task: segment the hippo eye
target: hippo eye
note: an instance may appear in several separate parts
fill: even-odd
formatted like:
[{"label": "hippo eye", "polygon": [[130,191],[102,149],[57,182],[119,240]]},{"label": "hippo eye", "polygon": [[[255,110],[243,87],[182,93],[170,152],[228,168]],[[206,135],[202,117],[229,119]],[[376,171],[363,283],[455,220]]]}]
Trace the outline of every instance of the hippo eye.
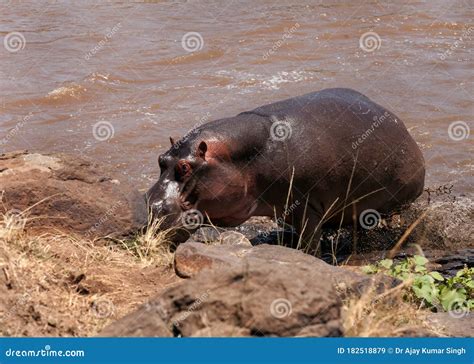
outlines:
[{"label": "hippo eye", "polygon": [[184,160],[180,160],[177,164],[176,167],[176,174],[178,179],[183,179],[184,177],[188,177],[191,173],[192,169],[190,163]]}]

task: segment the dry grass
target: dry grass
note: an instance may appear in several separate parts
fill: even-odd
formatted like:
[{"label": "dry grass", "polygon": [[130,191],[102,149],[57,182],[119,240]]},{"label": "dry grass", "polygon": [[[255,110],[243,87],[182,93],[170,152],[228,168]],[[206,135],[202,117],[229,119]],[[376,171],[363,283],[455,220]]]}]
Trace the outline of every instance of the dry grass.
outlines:
[{"label": "dry grass", "polygon": [[168,242],[161,233],[156,234],[159,222],[152,225],[148,232],[138,237],[132,242],[121,242],[129,248],[124,250],[120,245],[88,240],[64,234],[26,234],[24,228],[28,218],[26,213],[0,215],[0,320],[0,336],[89,336],[97,334],[104,326],[129,312],[177,280],[170,267],[172,256]]},{"label": "dry grass", "polygon": [[[179,280],[170,268],[173,256],[168,238],[169,231],[160,231],[161,220],[150,222],[146,232],[132,240],[109,243],[87,240],[69,235],[51,233],[38,235],[26,234],[24,228],[28,220],[27,211],[0,216],[0,263],[0,336],[94,336],[106,325],[123,316]],[[440,335],[425,320],[425,312],[402,299],[402,291],[408,283],[405,283],[382,294],[378,293],[375,288],[366,290],[362,295],[345,298],[342,316],[345,336],[381,336]]]},{"label": "dry grass", "polygon": [[144,266],[155,264],[159,264],[163,266],[171,266],[173,262],[173,254],[172,252],[173,244],[170,238],[173,232],[172,229],[164,230],[160,228],[165,218],[156,219],[154,220],[149,216],[148,225],[145,232],[130,240],[119,240],[118,242],[131,254],[139,259]]},{"label": "dry grass", "polygon": [[413,303],[409,303],[403,299],[403,292],[412,282],[406,281],[401,284],[382,293],[378,293],[376,288],[376,281],[374,281],[372,286],[359,296],[353,296],[346,299],[344,303],[342,314],[342,319],[345,336],[354,337],[395,337],[418,336],[442,336],[441,332],[427,322],[426,317],[427,311],[420,309]]}]

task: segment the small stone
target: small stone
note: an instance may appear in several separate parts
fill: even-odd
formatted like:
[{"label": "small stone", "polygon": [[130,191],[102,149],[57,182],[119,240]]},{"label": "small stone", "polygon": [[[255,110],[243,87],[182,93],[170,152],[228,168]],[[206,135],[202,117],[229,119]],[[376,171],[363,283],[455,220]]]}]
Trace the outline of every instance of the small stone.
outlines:
[{"label": "small stone", "polygon": [[241,245],[251,247],[252,245],[250,241],[242,234],[238,232],[232,231],[227,231],[220,234],[219,241],[222,245]]}]

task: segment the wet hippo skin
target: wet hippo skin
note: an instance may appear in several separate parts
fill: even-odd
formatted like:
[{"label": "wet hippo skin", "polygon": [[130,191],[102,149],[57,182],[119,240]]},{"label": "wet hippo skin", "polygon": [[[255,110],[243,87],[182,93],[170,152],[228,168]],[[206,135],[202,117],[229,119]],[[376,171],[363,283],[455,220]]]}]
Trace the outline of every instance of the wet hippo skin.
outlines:
[{"label": "wet hippo skin", "polygon": [[351,89],[335,88],[315,92],[256,108],[233,117],[211,121],[192,130],[179,141],[171,140],[172,147],[159,157],[160,178],[147,194],[153,216],[164,218],[163,228],[176,227],[175,241],[184,241],[197,226],[184,224],[186,214],[199,212],[206,219],[218,226],[235,226],[256,215],[275,217],[292,225],[300,235],[300,242],[315,248],[319,240],[321,226],[347,224],[357,220],[360,214],[372,208],[379,214],[389,213],[416,199],[423,192],[425,171],[422,153],[402,122],[397,116],[360,93]]}]

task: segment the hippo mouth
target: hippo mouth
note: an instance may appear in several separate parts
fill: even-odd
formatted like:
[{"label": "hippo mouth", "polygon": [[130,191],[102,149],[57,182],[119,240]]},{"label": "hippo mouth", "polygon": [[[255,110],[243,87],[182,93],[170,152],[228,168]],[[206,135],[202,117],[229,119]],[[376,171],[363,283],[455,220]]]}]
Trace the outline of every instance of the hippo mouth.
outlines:
[{"label": "hippo mouth", "polygon": [[185,212],[192,209],[197,205],[198,201],[198,195],[196,189],[196,185],[198,184],[194,181],[191,181],[185,185],[182,192],[179,197],[179,204],[182,211]]}]

